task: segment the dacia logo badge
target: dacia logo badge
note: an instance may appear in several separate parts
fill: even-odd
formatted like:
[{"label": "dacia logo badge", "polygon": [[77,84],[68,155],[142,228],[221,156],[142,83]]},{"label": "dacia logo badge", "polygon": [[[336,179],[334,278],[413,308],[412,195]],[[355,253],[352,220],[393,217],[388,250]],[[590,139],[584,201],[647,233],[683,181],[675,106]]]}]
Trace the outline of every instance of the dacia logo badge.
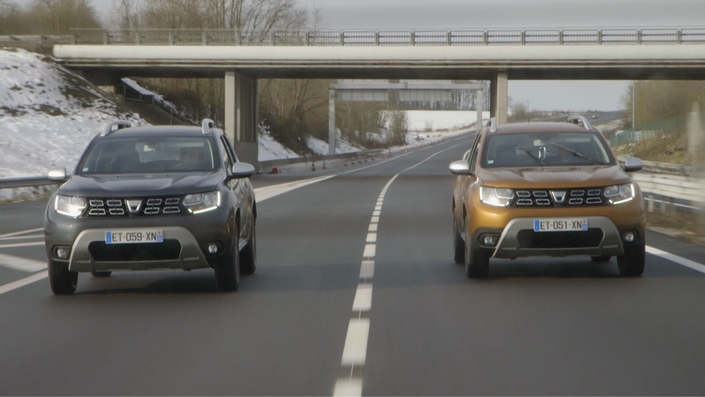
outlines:
[{"label": "dacia logo badge", "polygon": [[131,213],[135,213],[139,212],[141,206],[142,200],[126,200],[127,206],[129,210]]},{"label": "dacia logo badge", "polygon": [[551,191],[551,195],[555,203],[562,203],[565,199],[566,195],[566,191]]}]

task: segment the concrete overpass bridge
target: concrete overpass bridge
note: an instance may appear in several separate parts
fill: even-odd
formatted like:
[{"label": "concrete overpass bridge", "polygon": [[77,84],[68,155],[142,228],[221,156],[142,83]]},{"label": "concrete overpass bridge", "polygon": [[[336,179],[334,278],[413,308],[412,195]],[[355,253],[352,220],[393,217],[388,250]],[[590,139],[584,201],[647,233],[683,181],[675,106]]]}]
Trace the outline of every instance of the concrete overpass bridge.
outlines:
[{"label": "concrete overpass bridge", "polygon": [[121,77],[206,77],[225,78],[225,130],[237,144],[238,155],[245,161],[257,164],[257,80],[261,78],[400,79],[469,79],[490,81],[490,112],[501,123],[506,122],[508,79],[569,80],[705,79],[705,28],[622,28],[582,29],[519,29],[436,31],[339,31],[289,32],[273,31],[266,34],[251,33],[247,35],[230,30],[135,30],[127,31],[75,30],[71,44],[55,45],[54,54],[68,68],[80,71],[97,85],[112,85]]}]

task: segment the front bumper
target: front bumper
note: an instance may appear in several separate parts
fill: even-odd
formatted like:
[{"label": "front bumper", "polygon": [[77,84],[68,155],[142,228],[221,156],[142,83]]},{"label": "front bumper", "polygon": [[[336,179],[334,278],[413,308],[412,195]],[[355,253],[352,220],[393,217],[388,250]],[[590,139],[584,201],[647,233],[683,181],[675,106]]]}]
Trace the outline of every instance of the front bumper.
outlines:
[{"label": "front bumper", "polygon": [[[535,218],[517,218],[510,221],[502,231],[498,242],[492,253],[493,258],[512,258],[535,256],[572,256],[577,255],[600,256],[608,256],[623,255],[624,249],[621,232],[609,218],[600,216],[586,217],[589,227],[589,231],[551,232],[533,232],[533,226]],[[559,239],[582,240],[579,244],[568,244],[564,241],[550,241]],[[629,229],[635,231],[639,237],[643,236],[643,230]],[[538,237],[539,243],[532,245],[532,237]],[[477,241],[479,237],[479,232],[472,240]]]},{"label": "front bumper", "polygon": [[[166,227],[162,229],[165,242],[177,240],[180,245],[180,250],[178,257],[171,259],[134,261],[130,260],[97,260],[90,254],[89,247],[91,243],[101,242],[105,240],[106,229],[91,229],[82,231],[76,239],[72,247],[69,262],[69,270],[79,272],[119,270],[180,269],[189,270],[211,267],[194,236],[186,229],[182,227]],[[111,231],[127,231],[131,229],[111,229]],[[147,243],[151,245],[164,243]],[[138,244],[142,246],[147,244]]]},{"label": "front bumper", "polygon": [[[119,270],[182,269],[187,270],[212,267],[226,259],[234,246],[234,209],[227,207],[221,207],[214,211],[196,215],[182,215],[133,218],[70,218],[57,213],[51,209],[46,210],[44,226],[46,255],[49,260],[68,263],[69,270],[81,272]],[[136,229],[155,229],[162,230],[165,243],[111,244],[105,244],[105,231],[124,231]],[[54,255],[54,249],[59,246],[71,247],[70,258],[62,260]],[[207,254],[207,245],[213,242],[217,243],[220,249],[216,254]],[[170,252],[166,255],[160,251],[165,251],[168,245]]]}]

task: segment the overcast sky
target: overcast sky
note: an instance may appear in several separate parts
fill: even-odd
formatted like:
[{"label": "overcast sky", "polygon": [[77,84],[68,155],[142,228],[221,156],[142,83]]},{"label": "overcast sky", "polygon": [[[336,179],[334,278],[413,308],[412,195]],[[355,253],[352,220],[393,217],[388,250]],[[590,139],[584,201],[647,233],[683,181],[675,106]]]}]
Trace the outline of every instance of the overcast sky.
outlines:
[{"label": "overcast sky", "polygon": [[[325,27],[329,29],[421,29],[426,28],[449,29],[462,29],[511,27],[515,28],[550,27],[564,28],[581,27],[631,27],[668,26],[681,27],[705,25],[705,0],[368,0],[298,0],[310,9],[320,8]],[[550,110],[612,110],[621,108],[620,100],[629,83],[624,81],[509,81],[509,95],[514,101],[528,103],[531,109]],[[90,0],[105,19],[112,8],[113,0]]]}]

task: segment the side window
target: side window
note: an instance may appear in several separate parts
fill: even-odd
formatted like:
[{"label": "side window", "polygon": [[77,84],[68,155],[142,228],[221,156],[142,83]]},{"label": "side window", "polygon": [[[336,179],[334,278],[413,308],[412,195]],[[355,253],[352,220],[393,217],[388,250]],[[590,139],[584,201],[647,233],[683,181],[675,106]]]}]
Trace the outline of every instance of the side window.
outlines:
[{"label": "side window", "polygon": [[481,138],[482,134],[478,133],[474,142],[470,150],[469,167],[470,172],[474,172],[476,162],[479,150]]},{"label": "side window", "polygon": [[221,141],[219,147],[220,152],[222,158],[224,162],[225,167],[228,173],[232,170],[234,164],[233,155],[230,147],[226,137],[221,135]]}]

